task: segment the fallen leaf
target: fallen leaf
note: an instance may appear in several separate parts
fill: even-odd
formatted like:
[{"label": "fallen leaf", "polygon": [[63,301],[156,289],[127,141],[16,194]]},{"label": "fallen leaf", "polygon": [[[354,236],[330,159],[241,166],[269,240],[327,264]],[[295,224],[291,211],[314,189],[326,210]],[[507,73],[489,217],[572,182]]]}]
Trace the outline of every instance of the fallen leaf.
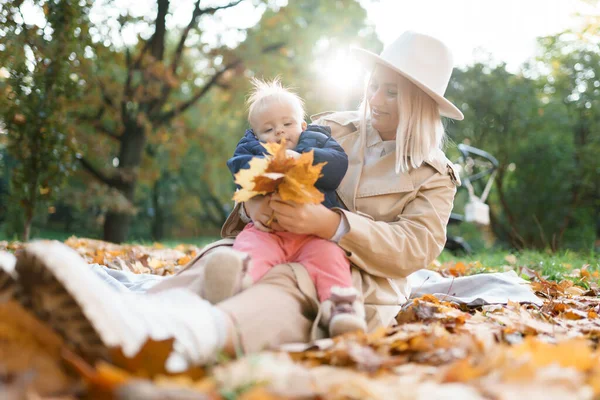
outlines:
[{"label": "fallen leaf", "polygon": [[536,367],[541,367],[550,365],[556,363],[562,367],[572,368],[583,371],[589,370],[597,364],[592,350],[589,344],[586,340],[578,339],[573,339],[555,344],[551,344],[543,342],[531,337],[526,339],[523,343],[512,348],[511,353],[515,355],[526,355]]},{"label": "fallen leaf", "polygon": [[3,377],[8,376],[18,377],[29,375],[27,379],[27,386],[32,388],[40,394],[49,394],[68,390],[75,382],[75,378],[68,373],[61,361],[61,352],[65,345],[62,339],[58,335],[19,304],[13,301],[8,301],[0,304],[0,391]]},{"label": "fallen leaf", "polygon": [[158,375],[169,375],[165,367],[167,359],[172,351],[174,339],[169,339],[156,341],[151,339],[147,340],[137,354],[131,358],[125,356],[120,348],[111,348],[110,353],[112,362],[117,366],[131,373],[136,376],[146,378],[151,378]]}]

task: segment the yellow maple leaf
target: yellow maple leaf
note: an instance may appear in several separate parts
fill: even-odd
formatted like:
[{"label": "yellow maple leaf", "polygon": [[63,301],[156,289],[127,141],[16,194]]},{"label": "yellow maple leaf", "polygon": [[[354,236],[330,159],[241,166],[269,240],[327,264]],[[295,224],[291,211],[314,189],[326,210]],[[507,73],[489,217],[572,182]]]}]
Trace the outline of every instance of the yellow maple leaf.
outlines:
[{"label": "yellow maple leaf", "polygon": [[241,186],[240,190],[235,192],[233,199],[238,202],[244,202],[257,195],[262,194],[266,194],[266,192],[262,193],[254,190],[254,178],[263,174],[267,167],[269,160],[266,158],[253,158],[249,163],[250,168],[246,169],[241,169],[235,176],[235,183]]}]

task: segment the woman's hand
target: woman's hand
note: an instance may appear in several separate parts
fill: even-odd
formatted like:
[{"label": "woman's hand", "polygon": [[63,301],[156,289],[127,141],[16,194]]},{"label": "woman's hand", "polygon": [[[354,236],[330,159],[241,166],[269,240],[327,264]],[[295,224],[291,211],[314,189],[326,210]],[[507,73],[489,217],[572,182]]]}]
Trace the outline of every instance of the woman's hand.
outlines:
[{"label": "woman's hand", "polygon": [[271,196],[269,203],[271,209],[274,210],[277,222],[283,230],[299,234],[311,234],[326,239],[331,239],[335,233],[340,223],[341,217],[338,213],[330,210],[321,204],[300,204],[289,201],[283,201],[278,193]]},{"label": "woman's hand", "polygon": [[250,218],[257,229],[264,232],[271,232],[274,230],[279,231],[284,230],[275,222],[273,222],[272,217],[274,212],[269,203],[271,195],[267,196],[256,196],[248,200],[241,205],[245,208],[246,213]]}]

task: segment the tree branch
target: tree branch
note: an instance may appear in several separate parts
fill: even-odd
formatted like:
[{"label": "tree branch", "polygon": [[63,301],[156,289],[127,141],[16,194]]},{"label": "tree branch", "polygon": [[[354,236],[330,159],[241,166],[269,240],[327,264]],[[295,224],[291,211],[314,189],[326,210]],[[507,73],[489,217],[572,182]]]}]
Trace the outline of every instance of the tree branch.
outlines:
[{"label": "tree branch", "polygon": [[213,14],[217,11],[233,7],[241,3],[244,0],[236,0],[226,5],[206,8],[201,10],[201,15],[206,14]]},{"label": "tree branch", "polygon": [[194,9],[192,16],[188,24],[182,33],[174,55],[173,60],[171,66],[171,72],[175,73],[181,58],[186,40],[191,30],[196,23],[197,19],[201,14],[200,4],[200,0],[197,0]]},{"label": "tree branch", "polygon": [[97,81],[105,104],[110,107],[115,109],[115,103],[113,100],[108,94],[104,85],[104,84],[101,79],[98,78]]},{"label": "tree branch", "polygon": [[243,61],[239,59],[226,66],[221,70],[214,74],[208,82],[195,94],[191,98],[184,102],[179,104],[175,108],[170,111],[158,116],[156,120],[159,125],[169,122],[171,119],[185,111],[194,104],[208,92],[212,86],[216,84],[218,79],[228,70],[234,68]]},{"label": "tree branch", "polygon": [[[195,94],[191,98],[175,107],[170,111],[158,115],[153,120],[159,125],[167,123],[176,116],[184,112],[206,94],[213,86],[218,85],[218,79],[227,71],[236,67],[244,61],[242,59],[238,59],[228,64],[222,69],[214,74],[208,82]],[[280,42],[264,47],[261,53],[266,54],[277,50],[284,46],[285,42]]]},{"label": "tree branch", "polygon": [[107,128],[102,124],[101,119],[107,107],[103,106],[97,111],[96,115],[92,116],[80,115],[80,121],[89,123],[96,129],[100,132],[120,142],[122,139],[120,135],[113,131]]},{"label": "tree branch", "polygon": [[122,137],[115,132],[105,127],[100,121],[92,122],[92,126],[100,132],[111,138],[119,142],[123,141],[122,140]]},{"label": "tree branch", "polygon": [[155,20],[155,31],[153,35],[150,40],[151,54],[155,60],[162,61],[164,57],[165,44],[166,32],[166,17],[168,13],[169,5],[169,0],[158,0],[158,5],[157,16]]},{"label": "tree branch", "polygon": [[124,90],[120,105],[121,113],[121,119],[124,124],[128,124],[127,123],[129,119],[127,113],[127,103],[130,99],[132,94],[132,88],[131,84],[133,72],[136,68],[137,60],[135,65],[129,64],[126,81],[124,86]]},{"label": "tree branch", "polygon": [[123,183],[123,181],[117,177],[109,177],[99,170],[97,169],[88,161],[82,157],[78,158],[82,166],[92,175],[97,179],[103,183],[111,187],[115,188],[119,188]]}]

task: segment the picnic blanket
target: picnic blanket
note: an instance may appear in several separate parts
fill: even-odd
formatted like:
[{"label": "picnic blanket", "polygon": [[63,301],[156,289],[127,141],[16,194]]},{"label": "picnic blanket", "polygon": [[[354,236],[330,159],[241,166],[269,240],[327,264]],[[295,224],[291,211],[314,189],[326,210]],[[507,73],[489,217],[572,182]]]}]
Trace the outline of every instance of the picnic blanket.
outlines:
[{"label": "picnic blanket", "polygon": [[[408,280],[411,286],[411,298],[416,298],[430,293],[441,299],[471,306],[478,306],[492,304],[505,304],[509,301],[523,303],[531,303],[542,306],[542,301],[533,293],[527,281],[521,278],[513,271],[497,273],[485,273],[476,275],[460,277],[445,277],[435,271],[427,270],[420,270],[408,276]],[[144,292],[167,277],[148,274],[136,274],[132,272],[116,270],[97,264],[91,264],[91,268],[105,281],[117,290],[122,291]]]}]

